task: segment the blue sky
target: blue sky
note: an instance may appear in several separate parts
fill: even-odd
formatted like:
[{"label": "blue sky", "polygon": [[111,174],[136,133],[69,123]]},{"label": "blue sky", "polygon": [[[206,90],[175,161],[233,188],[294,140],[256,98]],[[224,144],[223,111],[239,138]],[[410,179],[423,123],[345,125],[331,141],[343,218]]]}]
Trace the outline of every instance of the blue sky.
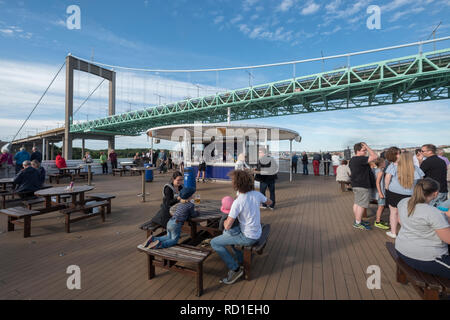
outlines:
[{"label": "blue sky", "polygon": [[[243,66],[297,60],[377,48],[427,39],[436,25],[442,21],[436,37],[448,36],[450,32],[450,0],[398,0],[376,1],[361,0],[351,1],[250,0],[158,1],[154,0],[124,1],[14,1],[0,0],[0,124],[3,129],[0,133],[0,139],[11,139],[69,53],[77,56],[113,65],[160,69],[192,69]],[[340,149],[361,140],[380,147],[390,145],[418,145],[423,143],[450,144],[450,134],[447,128],[450,118],[450,101],[442,101],[292,116],[272,119],[261,119],[254,122],[285,127],[297,130],[303,138],[302,143],[294,145],[297,150]],[[176,101],[187,96],[206,95],[222,90],[248,86],[249,74],[242,71],[180,74],[131,72],[118,71],[117,112],[139,109],[145,106]],[[64,78],[61,74],[22,132],[23,136],[62,124],[64,115]],[[76,122],[106,115],[106,83],[92,97],[75,116]],[[252,85],[293,77],[292,67],[262,68],[252,72]],[[75,81],[76,107],[100,81],[94,77],[76,73]],[[351,64],[362,64],[416,53],[417,47],[352,58]],[[345,64],[344,59],[298,65],[295,72],[297,76],[333,69]],[[81,30],[69,30],[66,25],[66,8],[74,3],[81,8]],[[381,30],[369,30],[366,26],[368,5],[378,5],[381,9]],[[117,148],[132,146],[148,146],[146,138],[117,138]],[[89,142],[87,147],[105,147],[103,142]],[[449,48],[450,41],[437,44],[437,48]]]}]

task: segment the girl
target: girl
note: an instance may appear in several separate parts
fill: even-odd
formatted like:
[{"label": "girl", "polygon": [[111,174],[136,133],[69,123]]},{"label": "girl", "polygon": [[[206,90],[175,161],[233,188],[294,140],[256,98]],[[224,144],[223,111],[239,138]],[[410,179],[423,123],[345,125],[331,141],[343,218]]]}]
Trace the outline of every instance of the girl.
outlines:
[{"label": "girl", "polygon": [[375,162],[376,167],[374,173],[376,180],[376,199],[378,204],[378,208],[376,214],[376,219],[374,225],[376,227],[385,230],[389,229],[388,223],[381,221],[381,216],[384,210],[385,206],[385,187],[384,180],[385,158],[378,158]]},{"label": "girl", "polygon": [[450,226],[449,222],[450,216],[449,212],[444,213],[428,204],[439,195],[439,183],[430,178],[426,178],[417,182],[412,197],[401,200],[398,205],[400,223],[402,227],[395,242],[395,247],[399,256],[410,266],[415,269],[449,279],[450,279],[450,258],[448,248],[448,244],[450,244]]},{"label": "girl", "polygon": [[398,213],[397,205],[402,199],[410,197],[412,195],[414,186],[418,180],[422,178],[424,175],[423,171],[419,168],[414,166],[412,153],[408,152],[399,154],[397,162],[393,162],[387,167],[385,179],[386,199],[390,209],[390,222],[391,230],[386,233],[390,238],[396,238],[397,233]]}]

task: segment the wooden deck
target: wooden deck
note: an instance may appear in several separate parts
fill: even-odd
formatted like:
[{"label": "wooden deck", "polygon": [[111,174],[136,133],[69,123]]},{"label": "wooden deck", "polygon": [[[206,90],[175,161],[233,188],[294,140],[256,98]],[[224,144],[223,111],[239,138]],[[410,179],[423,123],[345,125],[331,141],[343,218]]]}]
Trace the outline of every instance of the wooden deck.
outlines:
[{"label": "wooden deck", "polygon": [[[204,262],[204,294],[199,298],[195,297],[195,279],[156,268],[156,278],[147,281],[146,256],[137,251],[136,246],[145,239],[145,232],[138,228],[140,224],[148,220],[158,210],[162,197],[161,187],[169,180],[169,174],[155,176],[154,182],[147,184],[147,192],[151,192],[146,203],[141,203],[137,195],[141,189],[141,177],[96,176],[94,192],[113,193],[118,197],[113,200],[112,211],[104,224],[100,219],[91,219],[73,224],[70,235],[64,232],[64,217],[57,213],[40,216],[32,220],[32,237],[24,238],[20,227],[13,232],[6,232],[6,218],[2,216],[0,222],[0,299],[251,299],[353,299],[376,300],[420,299],[413,288],[396,283],[394,263],[385,248],[385,242],[389,240],[384,231],[377,229],[370,231],[357,230],[352,227],[353,216],[352,212],[353,196],[351,192],[342,193],[333,178],[296,175],[293,182],[289,183],[283,174],[276,187],[277,204],[275,211],[262,210],[262,222],[271,224],[271,234],[263,255],[254,257],[251,281],[241,280],[230,286],[220,284],[218,280],[226,274],[226,267],[215,253]],[[198,190],[202,199],[220,199],[224,196],[234,194],[229,183],[199,183]],[[381,290],[369,290],[366,285],[366,270],[369,265],[378,265],[381,269]],[[81,269],[81,290],[68,290],[66,268],[71,265],[78,265]],[[369,218],[372,222],[376,208],[372,207]]]}]

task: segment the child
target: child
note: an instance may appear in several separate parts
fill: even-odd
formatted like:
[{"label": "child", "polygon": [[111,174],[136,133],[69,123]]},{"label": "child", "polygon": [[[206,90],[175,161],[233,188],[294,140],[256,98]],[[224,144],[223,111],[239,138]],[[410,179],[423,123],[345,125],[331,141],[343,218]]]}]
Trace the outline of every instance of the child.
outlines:
[{"label": "child", "polygon": [[376,219],[374,223],[375,227],[385,230],[389,229],[388,223],[381,221],[381,216],[384,210],[385,206],[385,184],[384,180],[385,158],[379,158],[374,161],[375,166],[374,173],[376,180],[376,199],[378,204],[378,208],[376,214]]},{"label": "child", "polygon": [[336,170],[336,181],[339,182],[345,182],[347,190],[350,190],[351,186],[351,173],[347,160],[342,160],[341,163],[342,164],[338,166]]},{"label": "child", "polygon": [[138,246],[138,248],[151,249],[167,248],[173,246],[177,244],[180,237],[181,232],[181,228],[186,220],[191,217],[195,217],[200,214],[194,210],[194,204],[190,202],[190,201],[195,193],[196,189],[191,187],[184,187],[180,192],[180,203],[178,204],[172,217],[167,224],[166,231],[167,229],[167,235],[159,237],[150,236],[144,244]]}]

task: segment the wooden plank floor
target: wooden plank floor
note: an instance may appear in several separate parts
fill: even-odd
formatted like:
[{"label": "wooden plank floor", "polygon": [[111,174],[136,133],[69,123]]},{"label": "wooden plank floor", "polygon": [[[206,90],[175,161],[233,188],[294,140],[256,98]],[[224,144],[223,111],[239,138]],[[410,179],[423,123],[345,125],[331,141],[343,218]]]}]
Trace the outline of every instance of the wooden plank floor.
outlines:
[{"label": "wooden plank floor", "polygon": [[[385,247],[385,242],[390,240],[382,230],[363,231],[352,228],[353,216],[352,212],[353,196],[351,192],[342,193],[332,177],[320,177],[296,175],[293,182],[289,183],[286,175],[281,174],[276,186],[276,211],[262,210],[262,222],[271,224],[271,234],[263,255],[254,257],[251,281],[241,280],[230,286],[220,284],[219,279],[227,273],[225,265],[216,254],[212,254],[204,263],[204,295],[199,298],[195,296],[195,279],[157,268],[155,279],[147,280],[146,256],[137,251],[136,246],[145,239],[145,233],[138,228],[140,224],[150,219],[159,208],[162,197],[161,187],[169,180],[170,174],[155,175],[155,181],[146,185],[150,193],[147,203],[141,203],[137,195],[141,189],[141,177],[95,176],[95,192],[112,193],[118,197],[113,199],[112,212],[102,224],[100,217],[86,220],[73,224],[71,234],[64,233],[64,218],[57,213],[40,216],[32,219],[32,237],[23,239],[23,230],[19,227],[13,232],[7,232],[6,217],[0,215],[0,299],[221,299],[360,299],[377,300],[420,299],[411,286],[398,284],[395,280],[395,266]],[[220,199],[224,196],[234,194],[229,183],[199,183],[198,190],[202,199]],[[366,271],[369,265],[378,265],[381,269],[381,290],[369,290],[366,285],[367,276]],[[68,275],[66,270],[71,264],[81,267],[81,290],[68,290],[66,286]],[[376,207],[371,207],[368,220],[373,221]]]}]

